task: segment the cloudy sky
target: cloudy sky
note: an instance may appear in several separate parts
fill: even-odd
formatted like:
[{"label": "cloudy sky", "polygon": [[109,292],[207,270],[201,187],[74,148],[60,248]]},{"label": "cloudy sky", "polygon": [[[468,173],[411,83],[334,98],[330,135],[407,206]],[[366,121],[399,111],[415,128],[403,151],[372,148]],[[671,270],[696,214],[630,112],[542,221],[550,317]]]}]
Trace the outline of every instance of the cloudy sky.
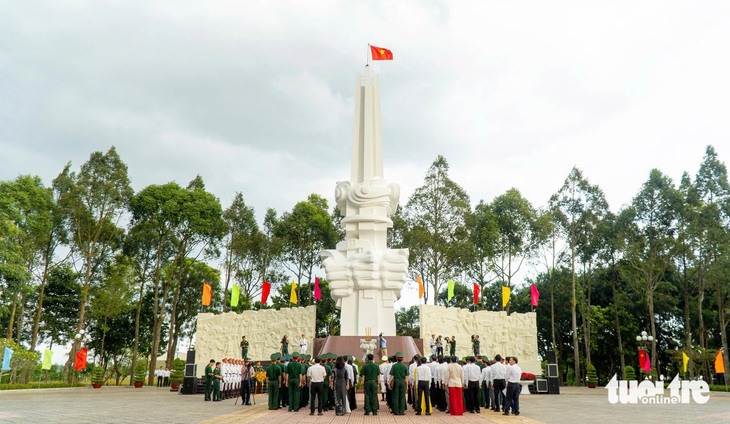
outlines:
[{"label": "cloudy sky", "polygon": [[714,145],[723,161],[730,161],[730,49],[730,3],[723,1],[686,2],[648,1],[575,2],[435,1],[135,1],[0,1],[0,179],[11,179],[20,174],[39,174],[48,184],[69,160],[78,168],[95,151],[115,146],[128,166],[134,189],[175,180],[184,185],[198,173],[226,208],[238,190],[261,218],[268,206],[282,213],[314,191],[333,201],[335,182],[349,177],[355,75],[364,71],[368,43],[392,49],[396,60],[372,64],[380,76],[385,177],[402,185],[401,203],[405,203],[439,153],[449,160],[452,178],[465,188],[474,202],[492,199],[514,186],[538,208],[558,189],[574,165],[582,169],[589,180],[603,188],[614,212],[629,202],[655,166],[677,181],[684,170],[695,174],[707,144]]}]

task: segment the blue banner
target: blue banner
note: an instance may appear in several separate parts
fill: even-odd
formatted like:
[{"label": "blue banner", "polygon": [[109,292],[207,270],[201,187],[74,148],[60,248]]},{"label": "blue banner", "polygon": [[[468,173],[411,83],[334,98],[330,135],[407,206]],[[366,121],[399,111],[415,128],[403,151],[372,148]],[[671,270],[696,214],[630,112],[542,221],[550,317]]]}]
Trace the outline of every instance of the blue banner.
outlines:
[{"label": "blue banner", "polygon": [[4,352],[1,371],[7,371],[11,369],[10,366],[10,362],[13,354],[13,350],[7,347],[5,347]]}]

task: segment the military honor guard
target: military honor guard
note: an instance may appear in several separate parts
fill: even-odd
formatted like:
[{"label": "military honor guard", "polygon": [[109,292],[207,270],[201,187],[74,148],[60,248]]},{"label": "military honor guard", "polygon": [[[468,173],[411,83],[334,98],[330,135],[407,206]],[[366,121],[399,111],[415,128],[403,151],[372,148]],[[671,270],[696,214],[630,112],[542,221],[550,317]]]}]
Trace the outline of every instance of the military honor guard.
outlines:
[{"label": "military honor guard", "polygon": [[211,359],[209,363],[205,368],[205,388],[204,401],[212,401],[211,397],[213,390],[214,370],[215,364],[215,360]]},{"label": "military honor guard", "polygon": [[281,357],[281,353],[276,353],[269,356],[272,362],[266,371],[266,376],[268,384],[267,391],[268,389],[268,410],[274,410],[279,409],[279,391],[282,381],[282,369],[278,363],[279,358]]},{"label": "military honor guard", "polygon": [[215,367],[213,371],[213,401],[222,401],[221,392],[221,383],[222,379],[221,368],[221,362],[216,362]]},{"label": "military honor guard", "polygon": [[389,386],[393,392],[393,414],[398,415],[405,415],[406,401],[405,395],[406,387],[406,380],[408,376],[408,368],[402,362],[404,354],[400,352],[395,353],[396,361],[391,367],[390,372]]},{"label": "military honor guard", "polygon": [[246,339],[246,336],[244,335],[241,340],[240,344],[241,352],[241,356],[243,360],[247,360],[248,358],[249,343]]},{"label": "military honor guard", "polygon": [[373,362],[374,354],[367,354],[367,363],[363,367],[360,373],[364,389],[364,405],[365,415],[374,414],[372,415],[377,415],[378,411],[378,401],[377,392],[380,373],[380,368]]},{"label": "military honor guard", "polygon": [[288,388],[288,401],[289,405],[288,410],[291,412],[297,412],[300,408],[300,404],[301,388],[303,384],[304,378],[301,364],[297,361],[299,354],[297,351],[292,354],[292,360],[287,365],[284,379]]}]

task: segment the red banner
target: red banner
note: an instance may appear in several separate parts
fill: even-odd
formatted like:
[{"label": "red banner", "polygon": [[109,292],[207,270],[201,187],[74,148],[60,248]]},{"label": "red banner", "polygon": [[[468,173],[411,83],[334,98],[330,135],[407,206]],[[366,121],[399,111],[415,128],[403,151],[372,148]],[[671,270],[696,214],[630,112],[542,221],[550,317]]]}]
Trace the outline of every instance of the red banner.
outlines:
[{"label": "red banner", "polygon": [[264,281],[262,286],[261,303],[262,305],[266,303],[270,293],[271,287],[271,283]]},{"label": "red banner", "polygon": [[645,364],[648,358],[647,359],[647,354],[646,350],[642,349],[639,349],[638,354],[639,364],[639,368],[642,370],[646,369],[645,368]]},{"label": "red banner", "polygon": [[74,370],[79,371],[84,370],[87,366],[87,356],[88,350],[85,346],[84,348],[82,348],[77,352],[76,353],[74,365]]},{"label": "red banner", "polygon": [[317,277],[315,277],[314,294],[314,298],[317,300],[321,300],[321,294],[320,283],[320,279]]},{"label": "red banner", "polygon": [[478,301],[480,292],[480,288],[478,284],[477,283],[473,283],[473,287],[474,295],[473,302],[476,306],[478,303]]}]

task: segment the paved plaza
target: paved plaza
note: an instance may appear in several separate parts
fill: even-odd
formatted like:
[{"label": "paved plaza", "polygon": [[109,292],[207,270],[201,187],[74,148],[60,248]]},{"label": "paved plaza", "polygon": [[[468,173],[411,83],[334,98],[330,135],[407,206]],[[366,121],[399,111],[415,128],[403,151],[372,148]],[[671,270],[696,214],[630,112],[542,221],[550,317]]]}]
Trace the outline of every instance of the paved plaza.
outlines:
[{"label": "paved plaza", "polygon": [[[518,423],[525,424],[548,423],[552,424],[597,422],[624,423],[730,423],[730,394],[713,392],[708,403],[701,405],[693,403],[688,405],[612,405],[608,403],[606,389],[561,388],[561,395],[521,395],[521,417],[506,416],[490,411],[455,417],[435,411],[432,416],[415,416],[412,410],[406,411],[406,415],[396,417],[388,413],[383,402],[379,416],[364,416],[361,406],[346,417],[338,417],[332,412],[327,412],[321,417],[308,415],[308,411],[290,413],[285,410],[267,411],[267,395],[255,395],[256,405],[243,407],[232,400],[217,402],[204,402],[201,395],[185,396],[156,387],[133,388],[111,386],[96,390],[88,388],[0,391],[0,423],[189,423],[218,424],[245,423],[269,424],[328,423],[422,423],[427,420],[430,424],[455,423],[470,423],[489,424]],[[359,395],[358,405],[362,406],[362,394]]]}]

